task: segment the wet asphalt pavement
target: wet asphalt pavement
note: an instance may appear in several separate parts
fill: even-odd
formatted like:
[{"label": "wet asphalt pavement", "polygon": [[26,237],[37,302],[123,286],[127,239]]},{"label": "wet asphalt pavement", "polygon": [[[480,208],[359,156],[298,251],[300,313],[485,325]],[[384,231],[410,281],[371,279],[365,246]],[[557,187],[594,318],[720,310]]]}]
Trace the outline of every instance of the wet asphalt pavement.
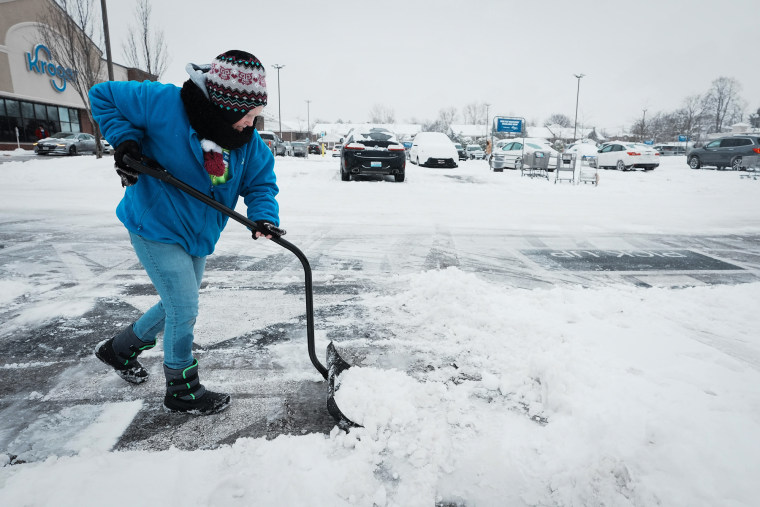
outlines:
[{"label": "wet asphalt pavement", "polygon": [[[240,437],[275,437],[282,434],[327,433],[335,426],[325,407],[326,386],[306,358],[302,274],[295,258],[273,248],[256,257],[225,252],[209,257],[203,289],[292,295],[295,319],[286,318],[195,349],[205,381],[222,386],[233,395],[233,406],[223,414],[204,418],[166,413],[160,410],[163,393],[160,352],[140,357],[153,379],[139,386],[127,385],[91,355],[94,345],[136,319],[144,311],[132,303],[155,298],[155,293],[136,260],[123,230],[117,225],[99,230],[96,235],[21,219],[3,220],[0,229],[0,280],[22,274],[35,289],[0,309],[0,387],[0,452],[29,461],[44,459],[47,455],[68,453],[61,443],[38,441],[49,431],[63,437],[94,416],[103,404],[141,402],[136,415],[118,440],[115,449],[203,449],[233,442]],[[341,351],[349,362],[361,363],[364,355],[374,353],[371,342],[391,336],[394,330],[377,328],[363,316],[361,304],[353,304],[359,294],[381,293],[380,280],[396,273],[410,273],[453,266],[504,287],[538,289],[562,285],[593,287],[627,284],[643,287],[684,287],[755,282],[760,280],[760,236],[668,236],[650,235],[569,237],[565,236],[468,236],[466,232],[437,229],[427,235],[401,236],[358,234],[353,237],[326,234],[305,238],[315,276],[315,319],[320,341],[362,336],[365,346]],[[46,305],[62,306],[93,301],[88,312],[41,323],[27,316],[30,309],[44,314]],[[302,355],[295,368],[271,354],[272,345],[291,346],[295,355]],[[255,276],[275,270],[282,276]]]}]

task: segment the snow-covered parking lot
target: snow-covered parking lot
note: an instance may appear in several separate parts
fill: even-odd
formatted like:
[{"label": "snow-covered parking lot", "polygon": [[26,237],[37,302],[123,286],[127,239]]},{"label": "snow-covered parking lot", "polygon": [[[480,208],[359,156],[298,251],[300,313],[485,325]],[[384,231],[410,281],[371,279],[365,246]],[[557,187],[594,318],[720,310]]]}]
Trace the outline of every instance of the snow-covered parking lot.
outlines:
[{"label": "snow-covered parking lot", "polygon": [[[318,351],[332,339],[354,367],[345,373],[337,398],[343,411],[364,426],[347,434],[333,428],[323,412],[324,383],[305,355],[301,268],[289,253],[266,241],[253,242],[245,228],[231,222],[210,261],[202,289],[196,353],[207,374],[206,384],[231,391],[234,405],[225,413],[200,419],[159,413],[161,353],[158,347],[144,356],[153,378],[142,388],[125,385],[90,354],[95,343],[149,307],[155,298],[113,210],[123,193],[109,158],[77,157],[0,163],[0,386],[0,505],[276,505],[373,506],[478,505],[753,506],[760,494],[755,475],[760,466],[760,321],[757,309],[760,292],[760,181],[741,179],[737,173],[688,169],[683,157],[666,157],[654,172],[600,171],[599,187],[520,177],[520,171],[489,172],[487,161],[465,161],[456,169],[407,168],[407,181],[340,181],[337,158],[277,159],[282,225],[313,264]],[[589,261],[580,267],[559,261],[575,257]],[[621,264],[600,265],[605,256],[622,258]],[[176,487],[191,480],[194,488]]]}]

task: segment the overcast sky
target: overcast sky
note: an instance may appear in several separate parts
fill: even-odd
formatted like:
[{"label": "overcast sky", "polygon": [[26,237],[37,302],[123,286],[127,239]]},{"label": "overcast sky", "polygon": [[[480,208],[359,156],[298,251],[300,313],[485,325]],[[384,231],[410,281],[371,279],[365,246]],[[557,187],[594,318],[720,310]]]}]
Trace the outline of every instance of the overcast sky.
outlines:
[{"label": "overcast sky", "polygon": [[[306,120],[308,106],[311,120],[364,122],[375,103],[393,109],[397,123],[436,119],[441,108],[457,107],[459,123],[464,105],[489,102],[489,115],[521,116],[540,124],[552,113],[562,113],[574,119],[578,81],[574,75],[581,74],[578,125],[606,128],[611,135],[642,117],[679,108],[686,96],[705,93],[713,80],[724,75],[740,82],[747,114],[760,108],[760,67],[757,63],[760,17],[757,0],[726,0],[709,5],[683,0],[596,1],[422,0],[326,0],[319,2],[303,0],[162,0],[153,2],[153,23],[164,30],[171,59],[162,81],[180,84],[186,79],[185,63],[208,63],[223,50],[240,49],[253,53],[268,67],[269,113],[278,116],[277,72],[271,65],[285,65],[280,74],[282,120]],[[108,5],[114,61],[125,64],[121,47],[129,24],[136,25],[133,15],[136,0],[108,0]]]}]

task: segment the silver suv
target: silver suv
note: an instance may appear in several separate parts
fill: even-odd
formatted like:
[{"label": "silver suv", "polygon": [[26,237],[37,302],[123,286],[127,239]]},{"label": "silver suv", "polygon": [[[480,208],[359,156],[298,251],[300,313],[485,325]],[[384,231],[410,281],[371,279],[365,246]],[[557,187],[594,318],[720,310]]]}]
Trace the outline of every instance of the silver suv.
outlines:
[{"label": "silver suv", "polygon": [[272,131],[261,130],[263,131],[258,131],[260,136],[270,149],[273,155],[278,156],[285,156],[287,152],[287,148],[283,140]]},{"label": "silver suv", "polygon": [[687,156],[689,166],[693,169],[698,169],[704,166],[713,166],[720,170],[729,167],[733,170],[743,170],[747,168],[746,158],[760,155],[760,135],[734,135],[713,140],[701,147],[690,150]]}]

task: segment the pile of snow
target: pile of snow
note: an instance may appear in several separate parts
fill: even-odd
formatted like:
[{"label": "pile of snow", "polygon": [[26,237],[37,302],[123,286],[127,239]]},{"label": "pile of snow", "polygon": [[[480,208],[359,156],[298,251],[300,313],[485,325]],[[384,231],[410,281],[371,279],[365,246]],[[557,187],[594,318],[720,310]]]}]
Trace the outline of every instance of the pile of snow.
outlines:
[{"label": "pile of snow", "polygon": [[[675,289],[605,286],[598,288],[562,286],[547,290],[514,289],[456,268],[394,275],[376,281],[384,288],[352,301],[366,312],[366,320],[389,334],[368,344],[377,352],[342,374],[336,398],[343,412],[364,426],[351,431],[278,437],[272,440],[243,438],[213,450],[146,452],[109,450],[141,405],[137,402],[75,407],[69,415],[89,421],[85,430],[59,436],[59,453],[34,463],[12,464],[10,455],[0,455],[0,505],[249,505],[412,506],[443,502],[468,505],[625,505],[754,506],[760,493],[754,474],[760,467],[760,342],[756,304],[760,283]],[[738,227],[736,219],[756,207],[756,186],[732,174],[689,170],[669,161],[653,173],[604,172],[600,187],[561,185],[524,179],[518,173],[490,174],[486,163],[469,163],[446,173],[411,166],[407,184],[338,181],[337,161],[320,158],[277,160],[285,227],[406,227],[413,231],[445,223],[455,231],[481,227],[502,230],[651,231],[652,227],[677,233],[738,230],[758,234],[758,218],[750,216]],[[110,219],[120,192],[110,161],[79,157],[70,160],[0,164],[6,183],[0,209],[5,217],[28,216],[37,220],[94,230]],[[22,295],[37,289],[20,279],[1,281],[0,293]],[[366,216],[367,202],[385,202],[388,216]],[[27,435],[30,447],[44,431],[45,420],[30,425]],[[367,339],[342,340],[338,348],[367,345]],[[559,216],[556,208],[572,210],[573,217]],[[532,215],[529,224],[522,209],[529,204]],[[695,213],[710,202],[710,213]],[[23,170],[24,178],[9,177]]]}]

